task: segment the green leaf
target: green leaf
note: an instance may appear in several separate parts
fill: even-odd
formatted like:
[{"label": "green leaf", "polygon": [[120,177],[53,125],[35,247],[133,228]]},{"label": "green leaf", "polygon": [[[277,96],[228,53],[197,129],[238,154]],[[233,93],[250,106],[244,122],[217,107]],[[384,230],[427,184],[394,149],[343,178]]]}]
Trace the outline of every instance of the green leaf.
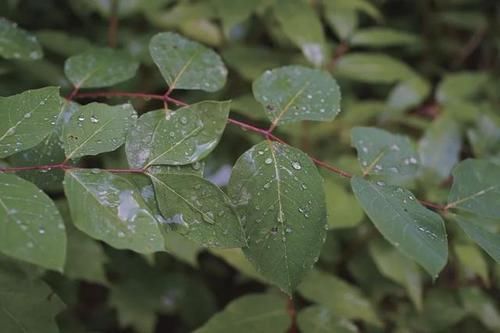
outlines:
[{"label": "green leaf", "polygon": [[17,24],[2,17],[0,17],[0,56],[6,59],[27,60],[36,60],[43,57],[43,52],[35,36],[22,29],[17,27]]},{"label": "green leaf", "polygon": [[488,229],[487,225],[481,218],[475,217],[469,217],[458,215],[453,215],[452,219],[456,221],[465,233],[485,251],[498,263],[500,263],[500,234],[494,232]]},{"label": "green leaf", "polygon": [[417,322],[423,326],[423,331],[432,332],[448,332],[453,331],[452,327],[462,320],[466,315],[466,314],[462,306],[457,303],[459,303],[457,298],[456,291],[449,290],[448,288],[431,288],[426,293],[424,303],[423,311],[416,316],[413,316]]},{"label": "green leaf", "polygon": [[167,225],[190,239],[207,247],[243,247],[246,243],[244,233],[238,217],[230,201],[218,187],[204,179],[193,175],[188,175],[161,173],[149,175],[153,182],[158,205]]},{"label": "green leaf", "polygon": [[[289,54],[277,52],[271,49],[253,46],[239,45],[234,46],[231,46],[222,51],[222,55],[229,67],[233,69],[246,80],[252,81],[258,78],[265,70],[269,70],[273,68],[278,67],[282,64],[288,61]],[[234,0],[229,0],[232,4]]]},{"label": "green leaf", "polygon": [[327,22],[331,27],[339,38],[341,40],[345,40],[349,38],[354,32],[357,28],[359,24],[358,14],[357,14],[356,10],[349,8],[336,8],[333,2],[328,2],[324,3],[325,7],[325,11],[324,14]]},{"label": "green leaf", "polygon": [[316,305],[314,306],[310,306],[299,312],[297,318],[297,323],[301,332],[306,333],[354,333],[359,332],[358,328],[351,322],[345,319],[338,318],[338,316],[333,314],[328,308]]},{"label": "green leaf", "polygon": [[304,55],[314,66],[319,67],[325,64],[329,59],[322,24],[319,17],[308,1],[304,0],[277,0],[274,5],[274,14],[284,33],[293,43],[300,47]]},{"label": "green leaf", "polygon": [[10,265],[0,264],[0,310],[0,325],[2,332],[9,333],[32,333],[45,332],[58,333],[59,331],[55,316],[64,309],[64,304],[42,280],[28,276],[20,270],[14,268]]},{"label": "green leaf", "polygon": [[20,151],[26,150],[37,145],[53,130],[56,119],[60,111],[60,99],[58,87],[47,87],[34,90],[29,90],[17,95],[6,97],[0,97],[0,112],[3,116],[3,120],[0,124],[0,158],[8,156]]},{"label": "green leaf", "polygon": [[500,166],[488,161],[481,160],[468,159],[459,163],[453,170],[453,184],[448,197],[448,203],[447,207],[472,213],[487,218],[500,219]]},{"label": "green leaf", "polygon": [[73,56],[67,59],[64,66],[64,70],[65,74],[74,86],[80,88],[91,88],[108,87],[127,80],[135,76],[139,64],[135,61],[125,52],[107,48],[96,49],[95,48],[81,54]]},{"label": "green leaf", "polygon": [[64,265],[66,253],[66,235],[63,221],[56,207],[50,198],[33,184],[14,175],[0,173],[0,230],[0,252],[12,257],[50,269],[61,271]]},{"label": "green leaf", "polygon": [[412,176],[417,172],[419,162],[415,148],[408,137],[390,133],[380,129],[368,127],[354,127],[351,131],[351,144],[356,148],[359,162],[363,171],[363,175],[375,175],[391,177]]},{"label": "green leaf", "polygon": [[242,155],[235,164],[228,188],[229,194],[235,204],[242,219],[248,240],[248,246],[243,249],[246,256],[263,276],[277,285],[289,294],[317,260],[326,235],[326,211],[322,180],[315,166],[308,156],[299,150],[277,142],[264,141],[253,147]]},{"label": "green leaf", "polygon": [[414,34],[389,28],[374,27],[361,30],[359,30],[352,35],[350,39],[350,45],[355,46],[371,47],[376,48],[380,47],[413,45],[419,42],[419,38]]},{"label": "green leaf", "polygon": [[[170,228],[159,228],[163,232],[164,244],[165,250],[177,259],[196,267],[198,266],[197,259],[198,254],[203,250],[203,247],[181,235]],[[161,215],[156,198],[152,181],[146,174],[134,174],[123,175],[137,187],[146,204],[160,225],[167,223],[167,220]],[[180,166],[155,166],[148,169],[148,172],[152,174],[165,173],[188,174],[196,175],[201,177],[203,172],[202,163],[196,163],[192,165]]]},{"label": "green leaf", "polygon": [[269,119],[273,122],[273,126],[304,120],[327,121],[332,121],[340,111],[340,90],[336,82],[328,72],[312,69],[301,66],[286,66],[266,72],[253,83],[253,93],[258,102],[262,104]]},{"label": "green leaf", "polygon": [[163,234],[165,242],[165,250],[171,255],[177,259],[186,263],[194,267],[198,267],[198,255],[202,252],[204,248],[195,242],[192,241],[180,234],[174,231],[170,231]]},{"label": "green leaf", "polygon": [[413,194],[407,190],[400,187],[384,185],[380,181],[376,184],[356,176],[350,180],[355,195],[367,215],[386,239],[404,254],[418,263],[435,279],[447,262],[448,253],[446,232],[442,218],[437,214],[427,209],[418,202]]},{"label": "green leaf", "polygon": [[57,30],[40,30],[42,31],[37,31],[36,35],[43,47],[57,54],[68,57],[77,54],[82,53],[90,49],[92,45],[88,40],[82,37],[76,35],[61,31]]},{"label": "green leaf", "polygon": [[[77,279],[105,285],[107,284],[106,274],[104,266],[107,260],[103,249],[99,243],[73,227],[71,223],[67,223],[68,236],[69,242],[68,240],[67,256],[63,274],[70,279]],[[82,260],[82,258],[92,258],[92,260]]]},{"label": "green leaf", "polygon": [[436,96],[438,102],[443,103],[473,98],[481,92],[483,91],[489,79],[487,74],[479,72],[459,72],[445,75],[444,78],[437,87]]},{"label": "green leaf", "polygon": [[422,310],[422,298],[423,282],[419,267],[413,262],[408,260],[396,250],[383,241],[377,241],[370,244],[370,252],[378,269],[382,275],[390,279],[403,286],[407,291],[410,298],[418,311]]},{"label": "green leaf", "polygon": [[340,77],[344,77],[351,80],[369,83],[384,83],[388,84],[409,79],[415,75],[412,69],[406,64],[397,59],[391,57],[384,54],[376,53],[350,53],[341,57],[336,64],[334,73]]},{"label": "green leaf", "polygon": [[113,106],[95,102],[80,107],[79,111],[75,112],[67,123],[63,126],[63,136],[64,148],[67,159],[75,158],[87,155],[94,155],[115,150],[124,143],[128,130],[136,123],[137,115],[131,104],[125,104]]},{"label": "green leaf", "polygon": [[491,299],[483,290],[477,287],[467,287],[469,288],[464,288],[459,291],[460,298],[467,312],[471,314],[479,320],[480,320],[482,324],[492,331],[497,332],[500,330],[500,312],[496,303],[495,300]]},{"label": "green leaf", "polygon": [[376,20],[382,20],[382,15],[378,10],[370,1],[364,0],[338,0],[334,1],[324,1],[323,3],[326,19],[341,40],[345,40],[354,33],[358,26],[358,11],[365,14]]},{"label": "green leaf", "polygon": [[70,170],[66,172],[64,186],[70,209],[73,222],[77,228],[94,238],[101,240],[118,249],[129,249],[142,253],[150,253],[163,250],[163,239],[156,220],[145,204],[137,189],[128,181],[124,178],[102,170]]},{"label": "green leaf", "polygon": [[307,275],[303,282],[299,285],[298,290],[301,295],[307,299],[328,308],[332,313],[341,318],[354,319],[360,319],[374,325],[379,326],[381,325],[374,308],[370,302],[362,293],[358,288],[332,275],[316,270],[314,270]]},{"label": "green leaf", "polygon": [[[56,132],[55,131],[48,136],[39,144],[32,148],[10,156],[9,160],[13,166],[34,166],[54,164],[59,163],[65,159],[65,154]],[[17,175],[35,184],[35,185],[43,190],[56,192],[62,190],[62,181],[64,177],[64,170],[54,169],[52,170],[29,170],[17,172]]]},{"label": "green leaf", "polygon": [[420,140],[418,149],[423,172],[429,176],[425,180],[435,183],[440,183],[448,178],[454,165],[458,162],[462,143],[460,127],[456,121],[450,117],[442,116],[435,120],[426,130],[423,136]]},{"label": "green leaf", "polygon": [[228,39],[231,39],[232,32],[235,31],[235,35],[238,35],[238,25],[241,24],[248,19],[256,8],[257,4],[252,1],[239,1],[241,2],[230,0],[213,0],[212,2],[215,9],[217,13],[218,17],[222,22],[224,32]]},{"label": "green leaf", "polygon": [[[66,260],[64,268],[64,275],[71,279],[78,279],[91,282],[107,285],[106,273],[103,265],[107,262],[106,256],[100,244],[75,228],[72,223],[69,208],[65,200],[60,200],[55,203],[65,222],[68,239],[67,246]],[[82,258],[92,258],[92,260],[82,260]]]},{"label": "green leaf", "polygon": [[130,132],[127,138],[126,147],[127,156],[129,163],[132,167],[145,167],[157,164],[184,165],[195,162],[207,156],[217,145],[225,128],[230,108],[230,102],[204,101],[172,111],[159,110],[147,113],[140,117],[136,125]]},{"label": "green leaf", "polygon": [[344,9],[356,10],[376,20],[381,20],[382,16],[381,12],[368,0],[338,0],[334,1],[325,1],[325,5],[330,8],[339,10]]},{"label": "green leaf", "polygon": [[467,278],[472,277],[474,279],[475,275],[479,276],[484,283],[488,286],[490,285],[488,273],[488,266],[486,261],[483,256],[482,252],[473,244],[455,244],[454,247],[455,253],[462,267],[465,271]]},{"label": "green leaf", "polygon": [[423,78],[419,76],[415,76],[400,82],[391,90],[387,100],[387,104],[389,107],[398,111],[406,110],[419,105],[424,102],[429,95],[431,91],[431,86],[429,82]]},{"label": "green leaf", "polygon": [[154,61],[168,85],[170,90],[177,89],[189,89],[202,90],[210,92],[214,92],[221,89],[225,85],[227,74],[227,70],[219,55],[212,50],[199,43],[185,38],[178,34],[170,32],[164,32],[156,35],[151,39],[149,47],[150,53]]},{"label": "green leaf", "polygon": [[361,223],[364,217],[363,210],[359,206],[355,197],[341,185],[330,178],[325,178],[324,186],[329,228],[347,228],[356,226]]},{"label": "green leaf", "polygon": [[231,333],[237,331],[240,333],[251,333],[255,332],[264,333],[268,333],[285,332],[290,324],[290,318],[287,312],[286,299],[278,295],[268,294],[251,294],[239,298],[231,302],[225,309],[214,316],[204,325],[195,331],[195,333]]},{"label": "green leaf", "polygon": [[243,274],[249,277],[257,280],[264,283],[268,282],[260,275],[246,258],[242,250],[240,249],[210,249],[210,253],[211,253],[220,258]]}]

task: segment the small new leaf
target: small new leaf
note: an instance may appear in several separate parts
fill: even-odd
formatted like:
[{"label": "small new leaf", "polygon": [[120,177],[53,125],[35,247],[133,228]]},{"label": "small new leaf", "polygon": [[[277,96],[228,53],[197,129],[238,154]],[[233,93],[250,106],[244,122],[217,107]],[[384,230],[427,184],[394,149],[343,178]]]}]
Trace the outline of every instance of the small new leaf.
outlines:
[{"label": "small new leaf", "polygon": [[449,194],[447,208],[451,208],[472,213],[485,218],[500,219],[500,166],[491,162],[484,160],[467,159],[456,166],[453,171],[453,184]]},{"label": "small new leaf", "polygon": [[392,177],[411,176],[417,172],[419,161],[414,147],[408,137],[394,134],[388,132],[380,129],[367,127],[354,127],[351,132],[351,139],[352,145],[356,148],[359,162],[363,171],[363,175],[376,175]]},{"label": "small new leaf", "polygon": [[227,70],[219,55],[212,50],[199,43],[187,39],[178,34],[170,32],[156,34],[151,40],[149,46],[150,53],[154,61],[168,85],[170,90],[179,89],[187,89],[202,90],[210,92],[214,92],[221,89],[225,85],[227,74]]},{"label": "small new leaf", "polygon": [[6,59],[27,60],[36,60],[43,57],[43,51],[35,36],[18,27],[17,24],[2,17],[0,19],[0,56]]},{"label": "small new leaf", "polygon": [[274,127],[278,125],[304,120],[327,121],[333,120],[340,111],[340,90],[336,82],[329,73],[320,70],[312,69],[301,66],[293,65],[267,71],[258,78],[253,84],[253,93],[258,102],[262,104],[268,117],[272,122]]},{"label": "small new leaf", "polygon": [[127,54],[123,52],[107,48],[93,49],[78,55],[73,56],[67,59],[64,66],[64,70],[65,74],[74,86],[80,88],[91,88],[108,87],[127,80],[135,76],[139,64],[135,61]]}]

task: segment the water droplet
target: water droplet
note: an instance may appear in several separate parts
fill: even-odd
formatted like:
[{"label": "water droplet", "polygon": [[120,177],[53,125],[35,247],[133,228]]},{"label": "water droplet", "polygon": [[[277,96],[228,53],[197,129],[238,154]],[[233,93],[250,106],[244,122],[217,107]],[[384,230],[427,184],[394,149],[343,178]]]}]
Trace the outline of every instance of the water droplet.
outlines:
[{"label": "water droplet", "polygon": [[272,163],[272,159],[271,158],[267,158],[264,162],[266,163],[264,164],[271,164]]},{"label": "water droplet", "polygon": [[180,122],[185,125],[185,123],[186,125],[188,121],[186,117],[184,117],[184,116],[180,118]]},{"label": "water droplet", "polygon": [[376,184],[379,186],[384,186],[385,184],[385,183],[381,181],[377,181]]},{"label": "water droplet", "polygon": [[203,216],[203,220],[208,223],[212,223],[211,224],[215,223],[215,218],[213,212],[210,211],[205,213],[201,216]]},{"label": "water droplet", "polygon": [[45,232],[45,229],[42,227],[39,228],[39,233],[41,234],[45,234],[46,230]]},{"label": "water droplet", "polygon": [[94,123],[98,123],[99,121],[95,116],[91,116],[90,119],[91,122]]},{"label": "water droplet", "polygon": [[400,149],[398,145],[396,144],[392,144],[394,145],[391,145],[390,149],[394,151],[399,151]]},{"label": "water droplet", "polygon": [[24,116],[24,118],[28,119],[31,118],[32,114],[31,111],[30,113],[26,113]]},{"label": "water droplet", "polygon": [[80,121],[84,121],[85,119],[85,117],[83,116],[79,116],[77,119]]},{"label": "water droplet", "polygon": [[300,170],[301,168],[301,167],[300,163],[297,162],[293,162],[292,165],[293,168],[297,170]]}]

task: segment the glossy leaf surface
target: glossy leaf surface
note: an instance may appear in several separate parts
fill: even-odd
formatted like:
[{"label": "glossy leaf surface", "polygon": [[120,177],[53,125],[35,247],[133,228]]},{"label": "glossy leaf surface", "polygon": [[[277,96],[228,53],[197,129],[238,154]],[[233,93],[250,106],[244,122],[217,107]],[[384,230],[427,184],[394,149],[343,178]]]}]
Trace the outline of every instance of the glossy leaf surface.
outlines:
[{"label": "glossy leaf surface", "polygon": [[156,34],[151,40],[149,47],[150,53],[154,61],[167,83],[170,90],[177,89],[193,89],[213,92],[222,88],[226,82],[227,70],[219,55],[210,49],[197,42],[192,41],[178,34],[170,32]]},{"label": "glossy leaf surface", "polygon": [[485,222],[481,218],[473,217],[469,217],[458,215],[454,215],[453,218],[459,225],[466,234],[473,240],[498,263],[500,263],[500,234],[496,233],[488,228]]},{"label": "glossy leaf surface", "polygon": [[359,162],[363,170],[363,174],[368,175],[370,174],[393,177],[406,176],[415,174],[418,168],[419,160],[415,149],[408,137],[390,133],[380,129],[368,127],[356,127],[351,130],[351,137],[352,145],[356,148]]},{"label": "glossy leaf surface", "polygon": [[244,233],[238,217],[229,200],[221,190],[216,186],[204,179],[193,175],[161,173],[149,175],[154,185],[159,208],[165,220],[165,223],[190,239],[208,247],[243,247],[246,243]]},{"label": "glossy leaf surface", "polygon": [[462,162],[455,167],[453,171],[453,184],[448,197],[448,208],[453,208],[459,210],[466,211],[483,217],[495,219],[500,218],[500,166],[488,161],[468,159]]},{"label": "glossy leaf surface", "polygon": [[59,88],[55,87],[40,88],[42,89],[29,90],[13,96],[5,97],[0,97],[0,112],[4,117],[0,124],[0,158],[2,158],[33,147],[40,143],[53,129],[58,115],[60,111],[60,105]]},{"label": "glossy leaf surface", "polygon": [[0,252],[17,259],[20,259],[45,268],[61,271],[64,265],[66,252],[66,235],[63,221],[56,207],[50,198],[33,184],[20,178],[16,175],[0,173]]},{"label": "glossy leaf surface", "polygon": [[36,60],[43,57],[43,52],[35,36],[18,27],[17,24],[2,17],[0,19],[0,56],[6,59],[27,60]]},{"label": "glossy leaf surface", "polygon": [[225,128],[229,112],[229,102],[221,102],[205,101],[181,108],[174,112],[162,110],[149,112],[139,118],[136,125],[131,131],[127,138],[126,147],[128,161],[131,166],[138,167],[166,164],[173,165],[183,165],[193,163],[207,156],[216,146]]},{"label": "glossy leaf surface", "polygon": [[92,49],[81,54],[73,56],[67,59],[64,66],[64,70],[65,74],[74,86],[80,88],[91,88],[108,87],[127,80],[135,76],[139,64],[130,57],[130,56],[123,52],[107,48]]},{"label": "glossy leaf surface", "polygon": [[385,238],[405,255],[419,263],[433,278],[437,276],[447,262],[448,255],[447,238],[443,220],[439,215],[427,209],[420,204],[412,193],[400,187],[371,182],[356,176],[351,179],[353,192],[368,216]]},{"label": "glossy leaf surface", "polygon": [[80,107],[78,111],[73,114],[69,120],[64,126],[63,131],[63,136],[64,148],[67,159],[80,157],[87,155],[96,155],[101,153],[115,150],[124,143],[128,130],[136,123],[137,115],[131,104],[125,104],[114,106],[98,103],[91,103]]},{"label": "glossy leaf surface", "polygon": [[340,111],[340,90],[335,80],[326,72],[299,66],[287,66],[264,72],[253,84],[253,93],[258,102],[263,106],[268,117],[275,125],[283,124],[305,120],[325,121],[329,120],[333,120]]},{"label": "glossy leaf surface", "polygon": [[261,274],[290,294],[317,259],[325,238],[326,216],[325,201],[322,185],[322,180],[311,160],[302,152],[289,146],[275,142],[265,141],[253,147],[241,156],[235,164],[229,185],[228,191],[240,214],[248,240],[248,246],[243,249],[245,254]]},{"label": "glossy leaf surface", "polygon": [[163,250],[163,239],[156,220],[145,204],[137,189],[129,182],[121,177],[102,170],[72,170],[66,172],[64,189],[67,196],[73,222],[77,228],[94,238],[101,240],[118,249],[129,249],[142,253],[150,253]]}]

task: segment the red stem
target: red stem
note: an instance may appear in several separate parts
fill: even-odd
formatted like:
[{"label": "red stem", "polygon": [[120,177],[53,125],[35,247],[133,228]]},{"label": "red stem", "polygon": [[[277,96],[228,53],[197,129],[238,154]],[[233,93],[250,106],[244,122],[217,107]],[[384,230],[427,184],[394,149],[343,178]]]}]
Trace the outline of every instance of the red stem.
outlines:
[{"label": "red stem", "polygon": [[[79,87],[75,87],[67,98],[69,100],[76,97],[82,98],[99,97],[126,97],[148,99],[162,100],[166,103],[171,102],[179,106],[189,106],[184,102],[171,97],[169,95],[171,91],[169,90],[163,95],[143,93],[125,92],[115,91],[105,92],[99,91],[95,92],[79,93]],[[232,118],[228,118],[228,123],[235,125],[241,128],[258,134],[269,140],[275,141],[286,144],[283,140],[271,133],[272,128],[268,129],[264,129]],[[0,172],[13,172],[29,170],[42,170],[61,169],[65,170],[72,169],[82,169],[68,165],[65,162],[61,163],[47,165],[16,167],[0,168]],[[309,155],[312,161],[319,166],[336,174],[349,179],[352,178],[352,174]],[[423,200],[418,200],[425,206],[434,210],[446,212],[448,207]],[[115,173],[143,173],[147,170],[141,169],[106,169],[107,171]]]},{"label": "red stem", "polygon": [[99,91],[95,92],[76,93],[72,97],[81,98],[105,97],[107,98],[118,97],[126,97],[146,99],[164,100],[164,97],[162,95],[142,93],[136,93],[126,92],[114,91],[106,92]]},{"label": "red stem", "polygon": [[290,297],[287,302],[287,308],[288,314],[291,320],[291,322],[290,326],[288,330],[288,333],[295,333],[299,332],[297,330],[296,316],[297,316],[296,312],[295,305],[292,298]]}]

